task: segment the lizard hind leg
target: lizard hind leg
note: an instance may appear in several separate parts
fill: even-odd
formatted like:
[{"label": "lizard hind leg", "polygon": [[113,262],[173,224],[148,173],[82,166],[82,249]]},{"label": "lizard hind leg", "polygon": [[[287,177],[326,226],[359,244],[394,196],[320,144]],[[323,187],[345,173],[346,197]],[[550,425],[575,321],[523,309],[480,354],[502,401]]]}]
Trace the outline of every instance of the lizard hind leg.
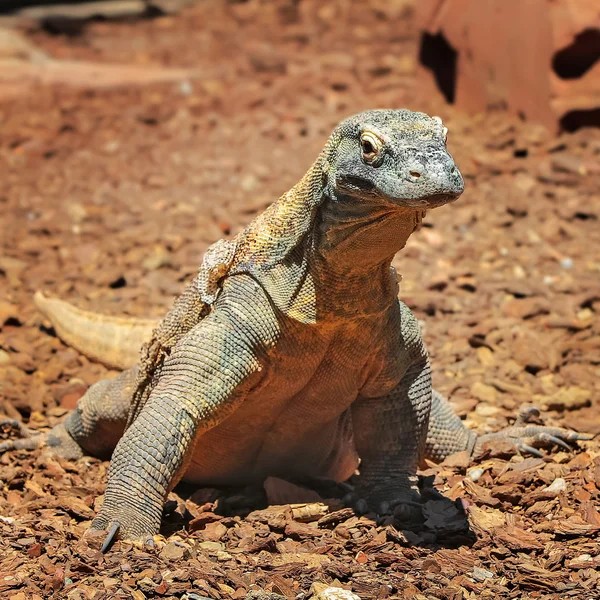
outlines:
[{"label": "lizard hind leg", "polygon": [[89,388],[79,400],[76,407],[65,420],[47,432],[41,433],[33,431],[14,419],[0,420],[0,425],[9,426],[20,431],[21,439],[8,440],[0,444],[0,453],[11,450],[31,450],[42,447],[51,454],[75,461],[86,454],[108,459],[124,431],[131,403],[137,375],[137,366],[122,373],[114,379],[101,380]]},{"label": "lizard hind leg", "polygon": [[131,405],[137,379],[138,367],[136,366],[123,372],[114,379],[101,380],[89,388],[85,395],[79,400],[75,409],[68,416],[64,423],[65,428],[69,435],[80,448],[87,454],[105,459],[110,457],[125,429]]},{"label": "lizard hind leg", "polygon": [[48,448],[50,453],[70,460],[76,460],[84,455],[82,448],[75,442],[66,429],[64,423],[60,423],[48,432],[39,432],[28,428],[18,421],[14,419],[5,419],[0,421],[0,427],[7,426],[14,429],[18,429],[21,435],[21,439],[10,439],[0,443],[0,454],[7,451],[14,450],[32,450],[44,447]]}]

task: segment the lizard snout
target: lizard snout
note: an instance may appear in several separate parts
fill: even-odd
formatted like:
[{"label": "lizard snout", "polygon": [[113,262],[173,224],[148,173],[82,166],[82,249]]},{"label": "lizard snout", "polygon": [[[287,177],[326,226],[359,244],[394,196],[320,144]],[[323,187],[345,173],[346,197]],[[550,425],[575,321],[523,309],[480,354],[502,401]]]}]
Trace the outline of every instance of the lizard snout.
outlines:
[{"label": "lizard snout", "polygon": [[416,155],[412,160],[407,161],[402,178],[414,186],[415,196],[423,201],[431,208],[456,200],[464,191],[464,181],[460,172],[453,159],[447,151]]}]

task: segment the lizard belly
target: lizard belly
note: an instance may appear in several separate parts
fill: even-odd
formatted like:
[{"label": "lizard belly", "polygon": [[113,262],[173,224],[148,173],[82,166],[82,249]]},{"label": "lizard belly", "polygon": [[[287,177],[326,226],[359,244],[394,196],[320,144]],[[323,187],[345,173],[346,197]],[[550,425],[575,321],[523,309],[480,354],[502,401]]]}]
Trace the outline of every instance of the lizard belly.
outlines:
[{"label": "lizard belly", "polygon": [[[277,349],[276,360],[271,361],[264,383],[254,391],[250,390],[238,410],[217,426],[199,435],[192,459],[185,474],[185,480],[204,485],[234,485],[261,480],[270,475],[301,475],[326,476],[340,481],[348,478],[358,466],[358,460],[353,439],[350,408],[358,393],[364,353],[349,351],[332,340],[319,339],[321,343],[299,344],[295,341],[290,342],[288,353],[284,343]],[[299,347],[311,347],[311,354],[303,355]]]}]

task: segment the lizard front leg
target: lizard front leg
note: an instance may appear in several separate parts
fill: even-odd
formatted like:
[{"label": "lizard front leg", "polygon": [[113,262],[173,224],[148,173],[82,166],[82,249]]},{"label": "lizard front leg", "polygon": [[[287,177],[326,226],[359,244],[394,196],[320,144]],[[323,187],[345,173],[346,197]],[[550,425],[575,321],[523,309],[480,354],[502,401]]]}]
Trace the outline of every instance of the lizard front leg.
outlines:
[{"label": "lizard front leg", "polygon": [[357,450],[361,461],[357,491],[376,511],[384,513],[398,504],[411,504],[419,499],[417,484],[417,468],[426,440],[431,403],[431,372],[428,360],[426,356],[414,362],[408,369],[398,385],[385,396],[373,398],[360,398],[352,405],[352,417]]},{"label": "lizard front leg", "polygon": [[247,276],[236,276],[235,286],[226,285],[213,311],[179,340],[162,366],[157,383],[139,414],[120,440],[111,460],[104,502],[99,514],[92,524],[92,529],[118,531],[121,538],[146,540],[159,531],[163,505],[167,495],[184,473],[192,454],[196,438],[219,423],[234,411],[244,399],[246,385],[256,384],[254,374],[259,378],[261,365],[258,357],[274,338],[277,322],[262,288]]}]

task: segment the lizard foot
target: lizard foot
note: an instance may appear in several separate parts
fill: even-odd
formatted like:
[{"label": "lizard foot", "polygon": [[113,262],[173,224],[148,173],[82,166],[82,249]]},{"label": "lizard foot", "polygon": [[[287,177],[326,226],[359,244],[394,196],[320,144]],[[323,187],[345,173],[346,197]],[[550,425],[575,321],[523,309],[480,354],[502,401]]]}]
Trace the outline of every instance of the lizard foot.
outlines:
[{"label": "lizard foot", "polygon": [[84,455],[82,449],[71,437],[62,423],[57,425],[48,432],[38,432],[27,427],[22,423],[15,419],[5,419],[0,421],[0,427],[5,426],[17,429],[22,437],[19,439],[10,439],[0,443],[0,454],[12,450],[32,450],[43,447],[47,448],[50,453],[70,460],[76,460]]},{"label": "lizard foot", "polygon": [[417,523],[423,521],[422,500],[417,484],[417,478],[408,476],[381,483],[373,488],[359,487],[357,492],[349,494],[344,498],[345,502],[354,509],[357,514],[365,514],[371,510],[382,516],[393,515],[396,520],[403,522]]},{"label": "lizard foot", "polygon": [[571,452],[572,446],[568,443],[590,440],[595,436],[556,427],[547,426],[530,423],[534,420],[538,420],[541,412],[535,408],[526,408],[519,416],[514,425],[495,433],[483,435],[478,438],[475,453],[481,450],[484,443],[491,440],[501,440],[509,442],[518,453],[527,453],[537,457],[543,457],[543,453],[537,448],[541,447],[558,446]]},{"label": "lizard foot", "polygon": [[156,535],[152,536],[148,535],[132,538],[124,537],[119,534],[121,527],[119,522],[113,521],[107,529],[101,529],[91,528],[85,532],[83,538],[84,542],[95,548],[99,548],[101,553],[106,553],[117,539],[122,539],[126,542],[130,542],[136,549],[146,551],[150,549],[158,548],[159,549],[163,548],[166,543],[164,536],[160,535]]},{"label": "lizard foot", "polygon": [[103,506],[98,516],[94,519],[90,528],[83,538],[94,532],[105,531],[106,535],[100,550],[104,554],[116,539],[132,542],[137,547],[151,548],[156,546],[156,541],[160,537],[156,535],[159,525],[155,526],[138,511],[125,503],[117,508]]},{"label": "lizard foot", "polygon": [[6,427],[18,431],[22,439],[10,439],[0,443],[0,453],[12,450],[31,450],[40,447],[43,443],[45,438],[44,434],[31,429],[27,427],[20,421],[16,419],[2,419],[0,422],[0,427]]}]

